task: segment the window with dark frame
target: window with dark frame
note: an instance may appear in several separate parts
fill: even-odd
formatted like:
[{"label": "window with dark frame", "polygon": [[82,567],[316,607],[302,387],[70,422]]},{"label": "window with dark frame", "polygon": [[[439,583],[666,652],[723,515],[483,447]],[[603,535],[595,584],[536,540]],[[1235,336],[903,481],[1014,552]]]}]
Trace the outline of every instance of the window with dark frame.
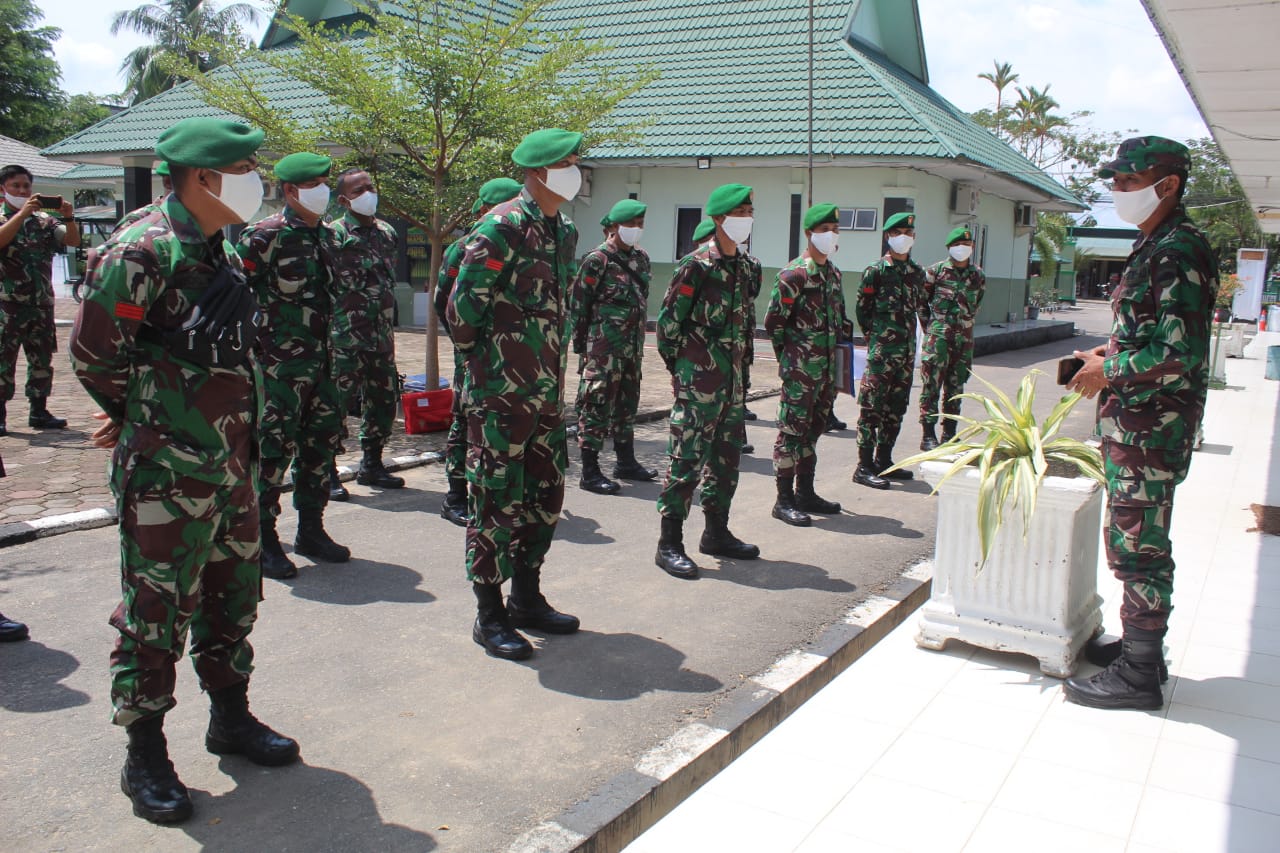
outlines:
[{"label": "window with dark frame", "polygon": [[694,248],[693,234],[702,218],[702,207],[677,207],[676,223],[675,256],[673,260],[677,262],[691,252]]}]

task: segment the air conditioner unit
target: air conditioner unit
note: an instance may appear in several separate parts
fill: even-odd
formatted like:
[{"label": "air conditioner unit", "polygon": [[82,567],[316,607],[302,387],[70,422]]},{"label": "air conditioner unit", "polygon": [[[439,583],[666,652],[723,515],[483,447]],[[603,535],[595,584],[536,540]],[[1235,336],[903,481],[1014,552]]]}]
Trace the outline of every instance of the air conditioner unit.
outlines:
[{"label": "air conditioner unit", "polygon": [[1035,227],[1035,213],[1034,209],[1031,205],[1023,204],[1017,204],[1015,207],[1015,227]]},{"label": "air conditioner unit", "polygon": [[264,179],[264,201],[279,201],[283,199],[282,186],[279,181]]},{"label": "air conditioner unit", "polygon": [[978,188],[962,184],[953,184],[951,192],[951,213],[966,216],[975,216],[978,212],[980,193]]}]

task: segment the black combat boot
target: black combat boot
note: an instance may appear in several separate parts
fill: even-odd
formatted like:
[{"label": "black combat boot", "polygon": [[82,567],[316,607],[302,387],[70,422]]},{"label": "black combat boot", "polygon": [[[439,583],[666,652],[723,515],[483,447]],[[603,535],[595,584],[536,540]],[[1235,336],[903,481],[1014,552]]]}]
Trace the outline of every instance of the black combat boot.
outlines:
[{"label": "black combat boot", "polygon": [[882,446],[877,448],[874,461],[877,470],[882,478],[893,480],[908,481],[913,479],[913,471],[901,469],[886,473],[887,469],[893,466],[892,455],[892,448],[888,446]]},{"label": "black combat boot", "polygon": [[940,445],[936,433],[936,428],[934,424],[922,424],[922,439],[920,445],[920,450],[927,451],[934,449]]},{"label": "black combat boot", "polygon": [[754,445],[750,443],[746,443],[744,442],[741,448],[741,453],[747,455],[754,454]]},{"label": "black combat boot", "polygon": [[1089,678],[1075,677],[1066,680],[1063,691],[1067,701],[1093,708],[1114,709],[1156,710],[1164,706],[1160,682],[1160,668],[1163,662],[1163,641],[1159,639],[1144,640],[1124,639],[1120,655],[1105,669]]},{"label": "black combat boot", "polygon": [[796,505],[801,511],[823,514],[839,514],[842,506],[837,502],[827,500],[816,494],[814,486],[815,473],[811,471],[797,473]]},{"label": "black combat boot", "polygon": [[750,409],[744,409],[744,421],[750,422],[758,420],[758,415]]},{"label": "black combat boot", "polygon": [[477,614],[472,633],[474,642],[482,646],[490,656],[510,660],[525,660],[533,655],[533,647],[511,624],[507,609],[503,604],[501,588],[498,584],[473,583],[473,591],[477,600]]},{"label": "black combat boot", "polygon": [[808,515],[797,508],[793,485],[793,478],[789,476],[776,476],[777,497],[771,513],[774,518],[793,526],[802,527],[811,526],[812,520]]},{"label": "black combat boot", "polygon": [[[1100,667],[1106,667],[1119,658],[1122,652],[1122,639],[1104,636],[1087,641],[1083,651],[1084,656],[1088,662]],[[1162,656],[1159,666],[1160,684],[1168,683],[1168,668]]]},{"label": "black combat boot", "polygon": [[308,509],[299,511],[299,522],[294,544],[295,552],[322,562],[335,563],[344,563],[350,560],[350,549],[333,541],[323,527],[323,509]]},{"label": "black combat boot", "polygon": [[467,488],[467,480],[463,477],[448,477],[448,489],[442,502],[440,513],[443,518],[458,526],[466,527],[468,523]]},{"label": "black combat boot", "polygon": [[511,590],[507,600],[507,611],[511,625],[516,628],[530,629],[550,634],[570,634],[579,630],[580,621],[577,617],[557,611],[547,601],[540,591],[540,568],[517,569],[512,579]]},{"label": "black combat boot", "polygon": [[580,488],[597,494],[608,495],[616,495],[620,490],[620,486],[617,482],[610,480],[604,475],[599,466],[598,451],[583,446],[581,450],[582,474],[580,481]]},{"label": "black combat boot", "polygon": [[756,545],[745,543],[732,534],[728,528],[728,512],[715,513],[704,511],[705,528],[699,544],[699,551],[705,554],[743,560],[752,560],[758,558],[760,551]]},{"label": "black combat boot", "polygon": [[329,477],[329,501],[345,502],[349,500],[350,494],[342,482],[341,477],[335,464],[330,466]]},{"label": "black combat boot", "polygon": [[7,401],[0,401],[0,436],[7,436]]},{"label": "black combat boot", "polygon": [[273,516],[260,522],[261,542],[261,551],[260,562],[262,575],[268,578],[280,580],[296,577],[297,573],[297,568],[283,551],[276,528],[276,520]]},{"label": "black combat boot", "polygon": [[698,567],[688,556],[684,549],[683,538],[683,519],[662,515],[661,520],[661,532],[654,563],[672,576],[683,579],[696,579],[698,575]]},{"label": "black combat boot", "polygon": [[873,460],[873,448],[869,446],[859,447],[859,463],[852,477],[853,482],[877,489],[890,489],[890,482],[877,474],[878,470]]},{"label": "black combat boot", "polygon": [[835,414],[833,406],[829,412],[826,426],[824,431],[829,432],[837,432],[847,429],[847,423],[839,419]]},{"label": "black combat boot", "polygon": [[376,487],[382,489],[399,489],[405,485],[405,480],[401,477],[393,475],[385,468],[383,461],[383,448],[381,444],[374,442],[362,442],[363,456],[357,472],[356,480],[358,484]]},{"label": "black combat boot", "polygon": [[946,419],[943,424],[941,434],[941,443],[949,442],[955,438],[957,429],[957,424],[955,420]]},{"label": "black combat boot", "polygon": [[46,409],[46,398],[31,398],[30,402],[29,427],[37,429],[63,429],[68,424],[66,420],[54,416]]},{"label": "black combat boot", "polygon": [[247,697],[248,679],[239,683],[222,689],[209,691],[211,706],[210,721],[206,736],[206,748],[211,753],[221,755],[242,755],[253,763],[263,766],[281,766],[294,762],[299,756],[299,747],[296,741],[278,733],[258,720],[249,710]]},{"label": "black combat boot", "polygon": [[615,439],[613,444],[616,457],[616,463],[613,473],[613,477],[634,481],[652,481],[658,476],[658,469],[646,467],[637,460],[634,454],[634,440],[623,441]]},{"label": "black combat boot", "polygon": [[24,640],[29,637],[29,631],[28,626],[23,623],[7,618],[0,612],[0,642],[15,642]]},{"label": "black combat boot", "polygon": [[188,819],[192,812],[192,803],[187,789],[178,778],[167,753],[167,744],[163,730],[163,714],[136,721],[127,727],[128,743],[126,761],[121,772],[121,789],[132,801],[134,814],[154,823],[176,823]]}]

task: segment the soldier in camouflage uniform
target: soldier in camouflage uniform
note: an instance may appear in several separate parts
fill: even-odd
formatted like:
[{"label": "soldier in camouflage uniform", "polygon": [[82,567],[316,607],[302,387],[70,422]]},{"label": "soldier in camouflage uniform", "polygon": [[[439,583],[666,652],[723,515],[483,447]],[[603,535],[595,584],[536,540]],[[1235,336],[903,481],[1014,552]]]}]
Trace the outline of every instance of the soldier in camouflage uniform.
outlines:
[{"label": "soldier in camouflage uniform", "polygon": [[328,500],[328,477],[334,455],[340,452],[344,419],[332,373],[330,328],[336,289],[335,255],[339,244],[336,232],[321,219],[328,206],[330,158],[301,151],[281,159],[274,168],[286,200],[285,208],[243,230],[237,246],[250,283],[267,317],[266,327],[259,339],[259,360],[265,374],[266,410],[260,434],[261,458],[259,489],[263,574],[274,579],[294,578],[298,569],[283,552],[276,527],[285,472],[293,467],[293,506],[300,512],[294,552],[325,562],[347,562],[351,551],[333,541],[323,527],[323,513]]},{"label": "soldier in camouflage uniform", "polygon": [[634,456],[634,423],[639,401],[650,272],[650,258],[638,244],[642,236],[646,204],[628,198],[618,202],[601,221],[607,239],[583,259],[573,287],[573,352],[584,355],[577,401],[579,416],[578,439],[583,465],[580,487],[599,494],[617,494],[621,487],[605,476],[599,467],[599,455],[606,437],[611,435],[617,460],[613,476],[634,481],[648,481],[657,477],[657,470],[641,465]]},{"label": "soldier in camouflage uniform", "polygon": [[[452,419],[447,436],[444,464],[448,487],[440,512],[442,518],[465,528],[468,522],[467,507],[468,500],[466,470],[467,440],[467,421],[464,406],[466,394],[463,384],[465,374],[463,353],[455,346],[453,351],[454,361]],[[441,319],[447,332],[451,334],[447,318],[447,309],[466,246],[467,234],[454,241],[444,252],[433,302],[437,317]],[[474,216],[482,216],[497,205],[515,198],[523,188],[521,184],[511,178],[502,177],[491,180],[482,185],[471,211]]]},{"label": "soldier in camouflage uniform", "polygon": [[[921,371],[920,420],[923,432],[920,450],[929,450],[939,446],[936,431],[940,405],[943,413],[954,416],[960,415],[961,401],[955,397],[962,393],[972,367],[974,322],[985,290],[985,274],[971,261],[974,245],[971,228],[961,225],[948,235],[947,244],[950,260],[938,262],[926,271],[925,297],[926,315]],[[948,418],[943,423],[943,442],[954,438],[957,426],[956,419]]]},{"label": "soldier in camouflage uniform", "polygon": [[1186,476],[1195,439],[1204,411],[1209,377],[1208,358],[1210,323],[1219,283],[1215,254],[1182,206],[1190,162],[1188,148],[1167,138],[1148,136],[1126,140],[1098,175],[1112,180],[1117,215],[1142,230],[1112,300],[1114,319],[1109,345],[1074,355],[1085,363],[1067,387],[1091,397],[1099,394],[1099,422],[1110,519],[1105,537],[1108,564],[1124,586],[1121,608],[1122,641],[1092,648],[1090,658],[1108,667],[1094,676],[1069,678],[1064,688],[1067,700],[1096,708],[1156,709],[1162,707],[1163,643],[1170,615],[1174,565],[1169,534],[1175,488]]},{"label": "soldier in camouflage uniform", "polygon": [[165,197],[172,192],[172,183],[170,170],[168,162],[159,161],[153,173],[161,178],[163,192],[152,202],[126,214],[118,223],[110,236],[114,237],[130,226],[158,210]]},{"label": "soldier in camouflage uniform", "polygon": [[742,372],[743,389],[742,394],[744,412],[743,417],[744,421],[741,438],[741,454],[754,454],[754,446],[747,441],[745,422],[757,420],[757,415],[746,407],[746,398],[751,386],[751,368],[754,362],[754,342],[757,323],[755,302],[763,287],[763,267],[761,262],[744,247],[744,251],[751,271],[748,287],[748,298],[746,308],[744,362]]},{"label": "soldier in camouflage uniform", "polygon": [[127,727],[129,745],[120,783],[136,814],[154,822],[178,822],[191,815],[191,800],[168,758],[162,720],[175,703],[176,665],[190,630],[192,660],[202,688],[209,691],[212,707],[205,747],[214,754],[238,753],[261,765],[287,764],[298,758],[298,744],[260,723],[248,710],[247,692],[254,652],[248,640],[261,594],[255,475],[257,452],[255,431],[261,416],[262,375],[249,347],[238,365],[208,366],[179,356],[162,335],[179,329],[220,271],[235,270],[231,286],[245,290],[234,249],[220,237],[219,228],[244,221],[259,205],[263,191],[254,153],[264,133],[236,122],[188,118],[161,134],[156,151],[172,163],[175,190],[156,210],[103,245],[87,276],[90,285],[71,334],[70,355],[76,375],[103,412],[104,425],[93,434],[94,445],[113,449],[109,472],[119,520],[123,600],[109,620],[119,633],[111,659],[113,722]]},{"label": "soldier in camouflage uniform", "polygon": [[27,359],[26,395],[30,403],[29,426],[36,429],[62,429],[67,421],[49,414],[46,403],[52,388],[52,356],[57,347],[53,310],[54,298],[51,281],[52,255],[79,244],[80,234],[73,217],[74,211],[71,201],[63,200],[55,215],[42,209],[39,197],[32,192],[32,174],[19,164],[0,168],[0,186],[5,194],[0,209],[0,436],[7,435],[7,404],[14,396],[17,352],[22,347]]},{"label": "soldier in camouflage uniform", "polygon": [[884,476],[878,474],[893,465],[892,453],[908,404],[914,370],[916,323],[924,311],[925,271],[909,256],[914,239],[914,214],[903,212],[889,217],[883,226],[888,248],[886,255],[864,271],[856,307],[857,321],[868,343],[867,363],[859,387],[860,415],[857,427],[859,462],[852,481],[874,488],[887,489],[890,485],[886,478],[908,480],[913,477],[911,471],[899,470]]},{"label": "soldier in camouflage uniform", "polygon": [[840,272],[829,258],[838,249],[839,211],[835,204],[818,204],[807,211],[802,222],[808,242],[806,250],[778,273],[764,321],[777,357],[783,384],[777,419],[779,430],[772,454],[778,493],[772,516],[794,526],[809,526],[812,520],[808,513],[837,514],[842,507],[815,494],[816,440],[824,433],[835,392],[835,375],[839,340],[852,338],[852,325],[846,315]]},{"label": "soldier in camouflage uniform", "polygon": [[[383,462],[383,450],[390,437],[398,402],[399,378],[396,366],[394,328],[395,296],[396,230],[376,215],[378,197],[367,171],[351,168],[338,176],[338,204],[346,213],[329,223],[336,237],[336,290],[331,331],[339,410],[344,425],[350,397],[358,390],[362,403],[362,422],[358,437],[363,453],[356,478],[358,484],[384,489],[402,489],[405,480],[388,472]],[[346,498],[335,468],[330,471],[330,497]]]},{"label": "soldier in camouflage uniform", "polygon": [[739,539],[728,530],[728,516],[738,480],[743,427],[743,370],[746,363],[748,300],[754,272],[748,256],[737,248],[748,240],[753,222],[752,188],[739,184],[725,184],[711,192],[704,210],[715,223],[714,239],[700,245],[678,263],[657,320],[658,351],[673,378],[674,402],[670,416],[669,471],[657,504],[662,524],[655,561],[661,569],[678,578],[696,579],[699,570],[684,550],[683,531],[700,478],[705,527],[699,546],[702,553],[739,559],[756,559],[760,549]]},{"label": "soldier in camouflage uniform", "polygon": [[[479,605],[472,636],[492,656],[515,660],[529,658],[533,648],[515,628],[523,627],[557,635],[578,631],[579,619],[552,609],[540,590],[540,573],[562,508],[567,454],[562,398],[568,316],[566,304],[578,232],[559,208],[576,196],[582,182],[577,163],[582,134],[552,128],[529,134],[515,149],[511,159],[526,171],[523,193],[489,211],[470,233],[447,312],[454,342],[466,359],[465,389],[468,438],[469,521],[466,539],[466,569]],[[504,609],[500,584],[512,577],[511,593]]]}]

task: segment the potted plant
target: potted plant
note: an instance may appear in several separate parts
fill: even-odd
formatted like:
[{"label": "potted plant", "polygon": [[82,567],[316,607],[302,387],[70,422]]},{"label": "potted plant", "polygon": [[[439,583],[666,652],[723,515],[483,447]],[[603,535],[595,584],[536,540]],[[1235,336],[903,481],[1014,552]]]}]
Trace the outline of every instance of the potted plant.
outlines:
[{"label": "potted plant", "polygon": [[1055,304],[1057,297],[1056,288],[1049,280],[1039,279],[1031,286],[1028,296],[1027,318],[1031,320],[1038,319],[1040,311]]},{"label": "potted plant", "polygon": [[[973,393],[959,395],[977,403],[986,411],[983,419],[946,415],[964,425],[952,441],[898,462],[895,468],[918,465],[940,499],[931,599],[922,607],[916,644],[939,651],[952,639],[992,649],[1027,654],[1038,659],[1043,673],[1062,678],[1074,673],[1082,646],[1101,629],[1101,602],[1096,587],[1104,477],[1098,449],[1058,433],[1065,417],[1081,398],[1079,394],[1065,395],[1040,423],[1033,412],[1037,370],[1022,379],[1015,400],[979,377],[992,396]],[[1005,525],[1006,514],[1017,512],[1021,525]]]},{"label": "potted plant", "polygon": [[[1243,329],[1227,323],[1231,316],[1231,309],[1236,293],[1242,288],[1243,284],[1236,274],[1230,274],[1220,280],[1218,293],[1215,299],[1214,324],[1214,340],[1211,363],[1210,386],[1218,389],[1225,388],[1225,368],[1223,360],[1226,357],[1243,357],[1244,341]],[[1224,330],[1228,334],[1225,350],[1223,344]]]}]

